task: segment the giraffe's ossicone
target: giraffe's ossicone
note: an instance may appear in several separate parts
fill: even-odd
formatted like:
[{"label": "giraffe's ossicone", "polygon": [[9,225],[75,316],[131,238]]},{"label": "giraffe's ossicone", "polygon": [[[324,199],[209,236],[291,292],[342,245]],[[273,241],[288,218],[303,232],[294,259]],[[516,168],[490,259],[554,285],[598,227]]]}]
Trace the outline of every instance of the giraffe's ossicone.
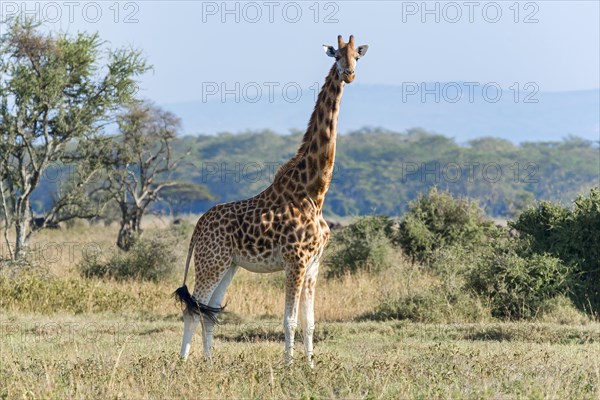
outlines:
[{"label": "giraffe's ossicone", "polygon": [[[355,47],[353,35],[347,43],[338,35],[338,47],[324,46],[326,54],[336,59],[320,92],[301,145],[296,155],[278,170],[271,185],[262,192],[249,199],[216,205],[199,218],[190,242],[183,284],[174,294],[187,306],[184,312],[184,333],[180,356],[185,359],[189,356],[192,337],[197,326],[201,322],[204,356],[210,361],[214,326],[226,291],[238,267],[255,272],[285,271],[285,308],[284,312],[285,358],[287,364],[292,364],[295,328],[299,317],[303,332],[305,350],[308,362],[312,366],[314,319],[314,298],[320,258],[331,234],[322,214],[323,204],[332,178],[336,147],[337,121],[344,84],[354,81],[356,63],[367,51],[367,45]],[[185,284],[192,253],[195,261],[195,288],[192,295]]]}]

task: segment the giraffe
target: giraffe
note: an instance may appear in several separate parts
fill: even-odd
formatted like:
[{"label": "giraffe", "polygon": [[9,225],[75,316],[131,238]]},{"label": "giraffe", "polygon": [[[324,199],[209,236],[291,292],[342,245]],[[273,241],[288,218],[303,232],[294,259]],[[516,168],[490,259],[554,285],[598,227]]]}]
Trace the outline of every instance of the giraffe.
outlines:
[{"label": "giraffe", "polygon": [[[367,51],[368,45],[354,47],[354,38],[351,34],[347,45],[340,34],[337,47],[324,45],[325,54],[336,59],[320,91],[300,147],[295,156],[279,168],[271,185],[262,192],[250,199],[215,205],[199,218],[190,241],[182,286],[175,291],[176,298],[186,306],[183,313],[184,331],[180,354],[182,359],[187,359],[195,329],[201,323],[204,357],[210,364],[214,328],[226,290],[239,267],[258,273],[269,273],[283,270],[285,274],[285,307],[284,311],[285,365],[293,363],[295,329],[300,318],[307,363],[313,368],[313,346],[315,289],[321,256],[330,236],[329,228],[322,215],[323,203],[331,181],[335,158],[338,114],[344,85],[354,80],[356,63]],[[192,295],[185,284],[192,254],[195,262],[195,288]]]}]

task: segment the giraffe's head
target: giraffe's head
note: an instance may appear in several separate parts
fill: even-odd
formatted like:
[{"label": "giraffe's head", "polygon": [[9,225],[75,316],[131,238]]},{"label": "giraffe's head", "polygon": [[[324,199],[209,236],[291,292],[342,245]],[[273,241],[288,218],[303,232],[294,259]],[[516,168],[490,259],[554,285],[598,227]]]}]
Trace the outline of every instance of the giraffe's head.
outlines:
[{"label": "giraffe's head", "polygon": [[338,77],[346,83],[350,83],[354,80],[355,74],[355,69],[357,61],[366,54],[368,47],[367,45],[362,45],[355,48],[354,45],[354,38],[352,34],[347,45],[340,34],[338,37],[338,46],[337,50],[334,46],[326,45],[323,46],[327,55],[336,59],[336,64],[338,75]]}]

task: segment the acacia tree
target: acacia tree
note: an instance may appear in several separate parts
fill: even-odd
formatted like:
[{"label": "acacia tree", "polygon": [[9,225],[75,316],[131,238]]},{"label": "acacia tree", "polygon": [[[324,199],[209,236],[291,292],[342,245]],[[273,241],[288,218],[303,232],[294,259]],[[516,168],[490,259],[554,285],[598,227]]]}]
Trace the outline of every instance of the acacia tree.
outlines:
[{"label": "acacia tree", "polygon": [[[8,228],[14,226],[16,238],[14,252],[9,248],[11,259],[21,258],[28,239],[33,231],[76,217],[89,217],[91,208],[84,200],[85,185],[98,171],[97,157],[90,156],[97,150],[89,143],[97,138],[107,124],[113,122],[117,110],[132,101],[137,87],[136,77],[149,69],[139,51],[127,49],[109,50],[104,54],[101,41],[97,34],[80,33],[72,37],[62,34],[45,33],[32,20],[14,19],[6,23],[8,30],[0,38],[0,178],[2,182],[0,188],[6,241]],[[78,164],[78,169],[57,192],[51,209],[47,211],[40,226],[32,225],[33,211],[30,199],[49,165],[63,165],[78,160],[88,160]]]},{"label": "acacia tree", "polygon": [[121,212],[120,228],[116,245],[123,250],[129,250],[135,238],[142,233],[141,220],[151,204],[159,199],[162,190],[177,183],[168,179],[184,157],[173,158],[172,144],[181,125],[179,117],[148,102],[143,102],[129,107],[118,119],[120,135],[113,139],[113,146],[105,161],[107,177],[104,188],[110,200],[115,201]]},{"label": "acacia tree", "polygon": [[197,184],[192,182],[186,182],[180,181],[175,183],[172,186],[164,188],[161,193],[161,198],[168,205],[169,211],[172,217],[177,217],[183,210],[185,208],[197,201],[214,200],[217,198],[211,194],[206,186]]}]

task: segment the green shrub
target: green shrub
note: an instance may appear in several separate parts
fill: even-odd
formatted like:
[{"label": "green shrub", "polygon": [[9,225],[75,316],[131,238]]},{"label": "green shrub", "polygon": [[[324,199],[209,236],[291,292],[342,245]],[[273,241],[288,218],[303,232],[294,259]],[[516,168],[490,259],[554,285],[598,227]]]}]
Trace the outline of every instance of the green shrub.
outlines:
[{"label": "green shrub", "polygon": [[326,277],[338,277],[348,273],[353,273],[359,270],[378,271],[393,266],[395,250],[393,245],[388,237],[388,231],[392,220],[385,216],[370,216],[361,218],[356,222],[333,233],[331,243],[328,249],[324,262],[327,267]]},{"label": "green shrub", "polygon": [[547,202],[540,202],[538,206],[522,213],[518,219],[510,224],[514,228],[520,232],[522,237],[530,243],[531,251],[540,254],[548,253],[560,259],[565,263],[572,266],[571,295],[576,305],[591,314],[596,316],[600,311],[600,189],[597,187],[590,190],[589,196],[580,195],[574,202],[573,209]]},{"label": "green shrub", "polygon": [[171,275],[177,265],[178,258],[175,248],[179,232],[173,229],[163,231],[149,238],[137,238],[128,252],[119,250],[106,261],[98,254],[93,253],[85,256],[79,267],[81,275],[87,278],[93,277],[106,278],[111,278],[119,280],[130,279],[137,279],[153,281],[158,281]]},{"label": "green shrub", "polygon": [[481,251],[476,252],[457,244],[440,248],[431,254],[430,258],[429,269],[442,279],[445,284],[445,289],[453,291],[462,290],[464,283],[465,274],[469,272],[477,263],[483,252],[489,251],[489,248],[482,248]]},{"label": "green shrub", "polygon": [[446,246],[458,245],[470,251],[477,248],[486,242],[495,229],[492,222],[485,220],[483,211],[477,204],[467,199],[456,199],[448,192],[438,192],[434,186],[428,194],[417,199],[409,204],[409,209],[402,219],[397,236],[394,241],[404,249],[405,253],[414,259],[427,264],[431,262],[437,250]]},{"label": "green shrub", "polygon": [[515,222],[510,221],[509,224],[514,229],[518,230],[522,237],[530,240],[530,247],[531,251],[539,253],[550,253],[556,255],[560,255],[564,258],[571,258],[573,250],[572,237],[568,234],[571,216],[571,212],[565,206],[547,201],[542,201],[536,207],[525,210]]},{"label": "green shrub", "polygon": [[570,268],[559,259],[547,254],[527,253],[527,245],[513,241],[497,243],[492,251],[481,254],[475,266],[467,275],[466,287],[490,299],[492,310],[492,314],[496,317],[515,319],[530,318],[535,316],[545,301],[568,291],[570,272]]}]

